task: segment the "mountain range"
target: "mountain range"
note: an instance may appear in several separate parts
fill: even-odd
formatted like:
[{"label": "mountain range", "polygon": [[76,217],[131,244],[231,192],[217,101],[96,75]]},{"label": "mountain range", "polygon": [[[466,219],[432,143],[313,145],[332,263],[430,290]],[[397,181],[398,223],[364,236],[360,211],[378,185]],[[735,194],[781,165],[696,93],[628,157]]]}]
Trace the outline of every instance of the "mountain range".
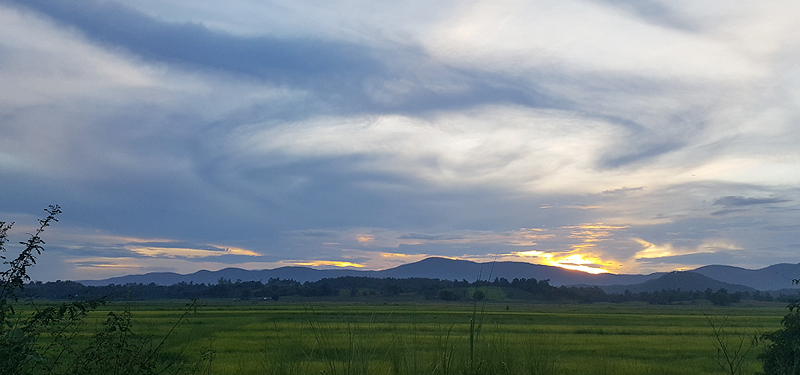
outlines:
[{"label": "mountain range", "polygon": [[621,292],[627,289],[633,292],[667,289],[700,290],[725,288],[732,292],[739,291],[774,291],[793,288],[792,279],[800,276],[800,264],[778,264],[755,270],[719,265],[704,266],[691,271],[649,274],[645,275],[610,274],[593,274],[556,267],[519,262],[490,262],[484,263],[435,257],[384,270],[372,271],[349,269],[315,269],[308,267],[285,267],[261,270],[248,270],[237,268],[228,268],[215,271],[202,270],[191,274],[182,274],[166,272],[123,276],[100,280],[83,280],[78,282],[85,285],[101,285],[134,283],[170,285],[182,282],[214,284],[221,279],[236,281],[267,281],[271,278],[290,279],[301,282],[348,276],[383,278],[429,278],[470,281],[503,278],[510,280],[517,278],[534,278],[538,280],[550,280],[550,284],[556,286],[567,285],[598,286],[608,292]]}]

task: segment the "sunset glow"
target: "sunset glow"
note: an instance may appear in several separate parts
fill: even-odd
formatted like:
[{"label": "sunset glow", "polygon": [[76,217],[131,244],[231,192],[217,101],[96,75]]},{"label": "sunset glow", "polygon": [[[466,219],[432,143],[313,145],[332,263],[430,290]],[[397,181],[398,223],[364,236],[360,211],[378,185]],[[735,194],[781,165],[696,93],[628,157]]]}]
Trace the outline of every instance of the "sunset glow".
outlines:
[{"label": "sunset glow", "polygon": [[345,268],[345,267],[364,268],[365,266],[361,264],[349,262],[341,261],[309,261],[305,262],[296,262],[293,264],[301,266],[331,266]]},{"label": "sunset glow", "polygon": [[602,268],[600,268],[603,264],[593,257],[585,257],[581,255],[575,254],[564,256],[556,256],[550,253],[546,253],[541,251],[531,250],[532,251],[519,252],[514,254],[521,257],[532,257],[539,258],[542,260],[535,263],[547,265],[594,274],[607,273],[608,271]]},{"label": "sunset glow", "polygon": [[362,244],[367,243],[373,242],[375,240],[374,236],[368,235],[361,235],[357,237],[357,241]]},{"label": "sunset glow", "polygon": [[249,250],[236,248],[226,248],[218,250],[212,250],[188,248],[170,247],[141,247],[134,246],[127,248],[133,252],[144,256],[153,257],[184,257],[188,258],[211,257],[227,255],[259,256],[259,254]]},{"label": "sunset glow", "polygon": [[608,273],[608,271],[598,266],[602,266],[596,259],[588,258],[577,254],[573,254],[562,258],[555,258],[544,264],[572,270],[580,271],[592,274]]}]

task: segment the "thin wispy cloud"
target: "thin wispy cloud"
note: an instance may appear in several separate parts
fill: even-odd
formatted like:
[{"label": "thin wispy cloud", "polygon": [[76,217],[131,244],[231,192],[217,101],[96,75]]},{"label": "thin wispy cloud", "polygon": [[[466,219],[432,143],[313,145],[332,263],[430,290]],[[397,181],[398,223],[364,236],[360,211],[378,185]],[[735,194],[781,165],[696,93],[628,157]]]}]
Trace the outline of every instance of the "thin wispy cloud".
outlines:
[{"label": "thin wispy cloud", "polygon": [[743,206],[760,205],[764,205],[788,202],[790,201],[788,199],[774,198],[748,198],[740,196],[727,196],[714,200],[713,205],[720,205],[728,207]]}]

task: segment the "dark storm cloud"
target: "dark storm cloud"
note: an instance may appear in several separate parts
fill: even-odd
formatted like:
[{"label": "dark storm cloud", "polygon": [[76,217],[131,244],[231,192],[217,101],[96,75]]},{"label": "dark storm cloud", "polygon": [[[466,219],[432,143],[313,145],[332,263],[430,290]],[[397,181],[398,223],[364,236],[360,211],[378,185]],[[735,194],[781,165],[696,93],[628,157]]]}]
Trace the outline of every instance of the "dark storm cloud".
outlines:
[{"label": "dark storm cloud", "polygon": [[[413,47],[395,45],[387,48],[377,48],[354,43],[327,39],[236,36],[210,29],[199,23],[169,23],[149,17],[133,9],[114,2],[89,0],[77,2],[62,0],[12,0],[12,2],[31,8],[80,31],[112,49],[121,48],[152,61],[178,65],[186,68],[244,76],[245,79],[254,78],[270,84],[310,90],[323,100],[335,105],[338,111],[383,111],[416,112],[433,110],[466,108],[484,103],[509,103],[539,107],[566,106],[566,101],[549,97],[530,84],[521,84],[516,79],[483,72],[455,69],[433,63],[438,72],[432,77],[414,68],[433,62],[428,55]],[[386,87],[396,80],[412,83],[411,92],[392,95]],[[459,86],[458,90],[442,93],[441,86]],[[400,68],[389,62],[402,59],[407,65]],[[379,91],[382,99],[373,98],[374,91]],[[427,87],[431,80],[439,82],[432,87]]]},{"label": "dark storm cloud", "polygon": [[[371,51],[361,46],[341,42],[305,39],[281,39],[269,37],[237,37],[210,30],[201,24],[191,23],[177,24],[156,20],[118,3],[106,1],[19,0],[15,3],[27,6],[84,32],[91,38],[115,47],[122,47],[136,54],[152,60],[202,67],[244,74],[280,83],[313,82],[322,76],[347,78],[351,74],[372,74],[381,69],[381,64],[369,55]],[[334,86],[342,82],[330,82]]]},{"label": "dark storm cloud", "polygon": [[52,246],[47,249],[54,253],[58,253],[75,257],[95,257],[100,256],[114,258],[121,258],[136,255],[122,246],[83,246],[67,248],[56,246]]},{"label": "dark storm cloud", "polygon": [[742,212],[746,212],[746,210],[742,209],[723,209],[725,210],[720,210],[712,212],[711,215],[714,216],[723,216],[729,214]]},{"label": "dark storm cloud", "polygon": [[[280,155],[266,154],[246,164],[230,158],[219,158],[200,165],[196,171],[201,178],[216,191],[236,196],[252,203],[268,220],[254,225],[265,225],[282,230],[292,230],[297,228],[388,227],[408,226],[434,228],[451,221],[453,216],[469,228],[491,227],[496,229],[505,228],[509,225],[524,227],[531,225],[524,212],[539,211],[539,200],[516,201],[512,200],[496,200],[508,193],[482,187],[465,187],[458,189],[439,189],[416,179],[389,172],[364,170],[358,166],[367,156],[357,155],[308,158],[298,161],[280,160]],[[494,212],[491,216],[475,213]],[[519,215],[526,219],[519,220]]]},{"label": "dark storm cloud", "polygon": [[712,205],[719,205],[729,207],[738,207],[745,206],[762,205],[766,205],[780,203],[791,202],[787,199],[775,198],[749,198],[741,196],[728,196],[715,199]]}]

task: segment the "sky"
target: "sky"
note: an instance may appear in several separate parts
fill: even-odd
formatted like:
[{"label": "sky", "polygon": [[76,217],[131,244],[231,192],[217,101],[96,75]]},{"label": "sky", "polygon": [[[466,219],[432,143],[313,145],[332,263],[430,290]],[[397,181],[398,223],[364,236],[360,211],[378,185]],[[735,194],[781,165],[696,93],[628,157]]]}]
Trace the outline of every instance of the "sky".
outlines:
[{"label": "sky", "polygon": [[365,1],[171,0],[0,0],[0,221],[13,222],[7,256],[16,253],[49,204],[60,204],[64,214],[43,234],[46,246],[31,274],[35,280],[82,280],[151,272],[187,273],[231,267],[264,269],[298,264],[322,268],[384,269],[434,256],[481,261],[522,261],[594,272],[648,273],[722,264],[754,269],[778,263],[800,263],[800,5],[798,1],[617,0]]}]

